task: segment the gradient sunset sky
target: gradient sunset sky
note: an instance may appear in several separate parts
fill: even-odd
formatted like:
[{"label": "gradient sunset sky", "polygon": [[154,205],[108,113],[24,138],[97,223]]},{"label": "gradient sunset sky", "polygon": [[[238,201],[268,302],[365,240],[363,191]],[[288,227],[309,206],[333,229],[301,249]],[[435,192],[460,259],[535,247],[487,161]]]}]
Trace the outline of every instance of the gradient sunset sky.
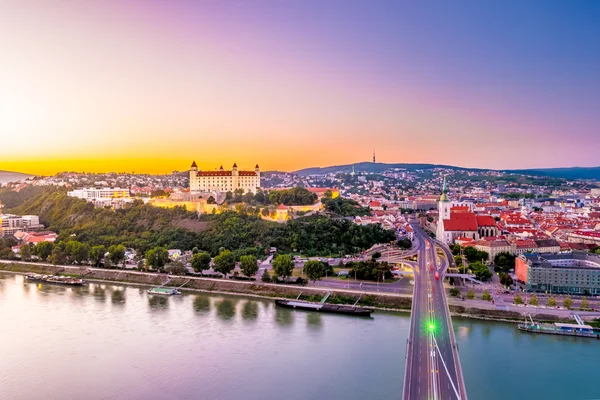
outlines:
[{"label": "gradient sunset sky", "polygon": [[374,147],[380,162],[426,162],[485,168],[600,166],[600,1],[354,1],[350,0],[196,1],[17,1],[0,1],[0,170],[47,174],[63,171],[128,171],[157,173],[188,169],[194,159],[202,170],[234,164],[250,170],[258,162],[263,170],[293,170],[305,167],[369,161]]}]

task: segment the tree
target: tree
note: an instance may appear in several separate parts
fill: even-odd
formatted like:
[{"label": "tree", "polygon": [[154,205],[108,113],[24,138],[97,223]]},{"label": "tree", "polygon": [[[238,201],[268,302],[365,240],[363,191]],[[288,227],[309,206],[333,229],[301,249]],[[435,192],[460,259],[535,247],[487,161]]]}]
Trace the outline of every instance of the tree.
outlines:
[{"label": "tree", "polygon": [[507,273],[509,270],[515,267],[515,255],[513,255],[507,252],[502,252],[498,254],[497,254],[494,259],[494,264],[499,267],[502,271]]},{"label": "tree", "polygon": [[493,300],[492,299],[492,297],[488,290],[484,290],[482,297],[482,300],[489,301]]},{"label": "tree", "polygon": [[590,307],[589,301],[588,301],[587,297],[583,297],[580,304],[580,309],[585,310],[589,309]]},{"label": "tree", "polygon": [[322,278],[325,274],[325,268],[322,262],[314,260],[309,260],[304,265],[304,272],[307,276],[313,283]]},{"label": "tree", "polygon": [[62,248],[56,245],[53,249],[51,257],[51,262],[55,265],[61,265],[66,263],[66,256]]},{"label": "tree", "polygon": [[538,306],[539,304],[539,302],[536,294],[533,294],[529,301],[529,304],[534,306]]},{"label": "tree", "polygon": [[233,271],[236,262],[234,254],[230,250],[224,249],[213,259],[214,265],[214,270],[221,273],[225,276]]},{"label": "tree", "polygon": [[469,290],[466,295],[467,298],[471,300],[474,299],[475,295],[473,289],[469,289]]},{"label": "tree", "polygon": [[410,239],[406,238],[403,239],[398,241],[397,244],[400,248],[405,249],[410,249],[412,246],[412,242]]},{"label": "tree", "polygon": [[567,296],[563,301],[563,307],[569,309],[572,307],[572,300],[570,296]]},{"label": "tree", "polygon": [[478,280],[486,281],[487,279],[491,278],[492,274],[487,266],[482,263],[478,261],[477,261],[469,263],[469,267]]},{"label": "tree", "polygon": [[106,249],[104,245],[96,245],[98,246],[93,246],[90,251],[90,257],[92,262],[94,266],[99,267],[101,262],[104,257],[106,253]]},{"label": "tree", "polygon": [[511,276],[507,273],[501,273],[500,276],[500,283],[505,286],[509,286],[513,284],[513,280]]},{"label": "tree", "polygon": [[269,283],[271,282],[271,278],[267,269],[266,268],[263,272],[261,279],[262,282]]},{"label": "tree", "polygon": [[155,247],[155,248],[147,251],[145,255],[146,261],[147,259],[147,264],[160,271],[164,268],[169,259],[169,255],[167,250],[163,247]]},{"label": "tree", "polygon": [[256,274],[258,270],[258,266],[257,259],[255,256],[251,255],[245,255],[240,257],[240,267],[243,273],[248,277],[250,277]]},{"label": "tree", "polygon": [[547,301],[547,306],[552,307],[556,307],[556,303],[557,304],[555,299],[553,298],[555,297],[550,296]]},{"label": "tree", "polygon": [[30,244],[23,244],[20,248],[20,250],[21,260],[26,261],[32,260],[31,259],[31,249],[29,245]]},{"label": "tree", "polygon": [[77,241],[70,247],[70,254],[69,254],[71,258],[75,263],[80,264],[89,259],[90,249],[89,244],[83,243]]},{"label": "tree", "polygon": [[117,265],[124,260],[125,256],[126,249],[123,245],[119,244],[120,245],[113,245],[108,248],[109,257],[111,262],[113,265]]},{"label": "tree", "polygon": [[209,196],[207,200],[207,204],[216,204],[216,202],[215,198],[211,195],[212,196]]},{"label": "tree", "polygon": [[449,292],[450,296],[455,297],[459,296],[461,292],[459,288],[455,287],[452,287]]},{"label": "tree", "polygon": [[521,296],[517,294],[514,298],[514,304],[524,304],[523,300]]},{"label": "tree", "polygon": [[52,254],[53,244],[52,242],[45,241],[37,244],[35,248],[35,251],[37,255],[42,261],[46,261],[51,254]]},{"label": "tree", "polygon": [[211,257],[208,253],[204,252],[198,252],[192,256],[191,263],[191,264],[193,268],[196,272],[200,272],[202,274],[204,270],[208,270],[210,267]]},{"label": "tree", "polygon": [[165,266],[165,271],[170,274],[177,275],[184,275],[188,271],[187,270],[184,264],[180,262],[176,261],[170,263]]},{"label": "tree", "polygon": [[273,262],[273,269],[276,274],[281,277],[285,280],[292,275],[292,272],[294,267],[294,263],[290,255],[284,254],[286,255],[280,254],[275,259]]}]

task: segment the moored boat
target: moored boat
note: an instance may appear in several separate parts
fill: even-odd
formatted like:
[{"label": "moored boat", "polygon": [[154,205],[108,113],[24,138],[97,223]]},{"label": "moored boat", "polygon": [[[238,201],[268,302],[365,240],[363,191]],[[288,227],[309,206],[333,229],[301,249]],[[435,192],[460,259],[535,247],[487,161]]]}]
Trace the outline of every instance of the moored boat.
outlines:
[{"label": "moored boat", "polygon": [[528,322],[526,318],[525,323],[518,324],[518,329],[522,331],[533,333],[537,333],[558,335],[595,338],[600,339],[600,331],[589,325],[585,325],[582,321],[578,320],[578,324],[560,323],[539,323],[533,322],[530,315],[530,322]]},{"label": "moored boat", "polygon": [[25,280],[32,282],[57,284],[75,286],[81,286],[85,284],[84,280],[79,278],[75,278],[63,276],[53,275],[29,274],[25,276]]},{"label": "moored boat", "polygon": [[337,304],[329,304],[324,302],[329,298],[330,293],[327,293],[321,301],[320,303],[311,302],[299,300],[281,300],[279,299],[275,300],[275,304],[281,307],[293,309],[330,313],[359,316],[364,316],[369,317],[373,311],[372,309],[363,307],[356,306],[356,305],[360,299],[353,305]]},{"label": "moored boat", "polygon": [[178,290],[173,288],[155,287],[156,288],[152,288],[147,291],[149,294],[164,295],[170,296],[171,295],[179,295],[182,293]]}]

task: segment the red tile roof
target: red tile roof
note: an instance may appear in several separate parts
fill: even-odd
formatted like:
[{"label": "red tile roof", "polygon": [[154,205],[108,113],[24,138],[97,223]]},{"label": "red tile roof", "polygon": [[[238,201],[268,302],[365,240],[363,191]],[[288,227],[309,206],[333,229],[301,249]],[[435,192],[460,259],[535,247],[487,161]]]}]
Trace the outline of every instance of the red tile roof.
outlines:
[{"label": "red tile roof", "polygon": [[450,219],[446,220],[443,220],[444,226],[444,231],[476,231],[478,230],[476,218],[474,212],[461,212],[457,213],[450,213]]},{"label": "red tile roof", "polygon": [[477,225],[480,227],[491,227],[496,225],[496,222],[493,217],[485,215],[477,215],[476,217]]}]

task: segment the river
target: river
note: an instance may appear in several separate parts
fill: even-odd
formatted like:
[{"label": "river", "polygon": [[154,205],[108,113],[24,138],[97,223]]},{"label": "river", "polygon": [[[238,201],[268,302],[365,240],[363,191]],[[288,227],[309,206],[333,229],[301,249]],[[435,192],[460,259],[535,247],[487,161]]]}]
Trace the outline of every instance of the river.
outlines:
[{"label": "river", "polygon": [[[360,399],[399,399],[402,391],[405,350],[409,321],[407,314],[375,313],[371,319],[319,314],[276,308],[271,300],[207,294],[194,294],[172,297],[150,296],[140,287],[92,283],[82,288],[26,283],[20,275],[0,274],[0,398],[13,400],[62,399]],[[518,332],[514,325],[461,319],[453,322],[470,399],[590,399],[600,397],[599,377],[600,344],[597,340],[532,335]]]}]

